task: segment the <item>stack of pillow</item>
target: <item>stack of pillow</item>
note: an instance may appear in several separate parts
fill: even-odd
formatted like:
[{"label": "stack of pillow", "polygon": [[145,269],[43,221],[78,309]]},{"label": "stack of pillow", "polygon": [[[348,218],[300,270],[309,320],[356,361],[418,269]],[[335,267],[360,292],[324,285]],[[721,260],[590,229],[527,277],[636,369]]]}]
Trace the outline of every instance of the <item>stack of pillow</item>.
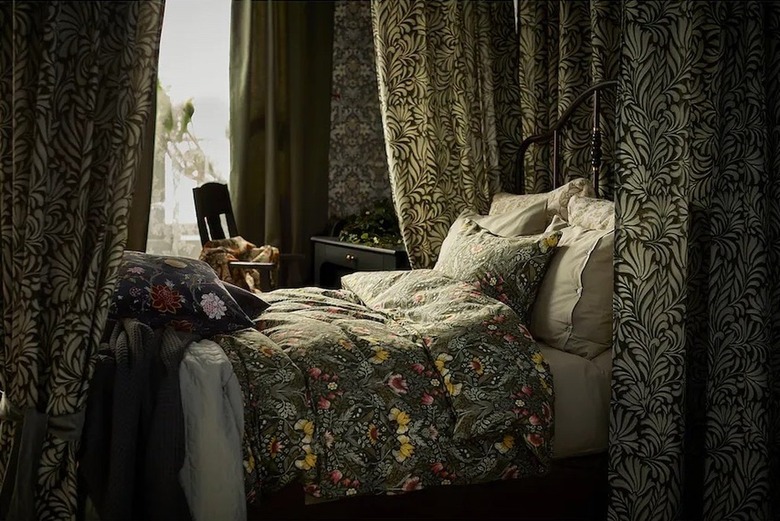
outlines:
[{"label": "stack of pillow", "polygon": [[555,349],[592,359],[611,347],[612,337],[613,258],[614,236],[614,204],[610,201],[596,199],[589,181],[577,179],[549,193],[527,195],[495,194],[488,216],[480,216],[470,212],[463,212],[453,225],[443,244],[435,269],[455,278],[473,283],[485,293],[510,305],[525,323],[536,340]]}]

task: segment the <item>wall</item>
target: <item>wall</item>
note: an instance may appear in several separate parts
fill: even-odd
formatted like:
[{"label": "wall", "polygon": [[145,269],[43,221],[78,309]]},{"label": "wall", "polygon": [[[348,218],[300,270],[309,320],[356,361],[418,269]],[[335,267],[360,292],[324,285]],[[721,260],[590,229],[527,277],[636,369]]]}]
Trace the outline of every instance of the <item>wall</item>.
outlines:
[{"label": "wall", "polygon": [[374,57],[370,1],[338,0],[335,5],[333,55],[333,87],[331,107],[331,129],[329,163],[329,218],[335,219],[358,212],[377,200],[391,197],[390,188],[378,94]]}]

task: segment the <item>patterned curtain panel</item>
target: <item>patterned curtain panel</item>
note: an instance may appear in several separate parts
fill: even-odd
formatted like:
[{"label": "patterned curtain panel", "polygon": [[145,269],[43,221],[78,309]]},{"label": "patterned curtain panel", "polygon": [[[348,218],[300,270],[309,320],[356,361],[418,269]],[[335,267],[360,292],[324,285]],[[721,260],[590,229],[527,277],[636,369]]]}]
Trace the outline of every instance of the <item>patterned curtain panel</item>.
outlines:
[{"label": "patterned curtain panel", "polygon": [[[548,131],[575,98],[590,86],[601,81],[617,79],[620,57],[620,19],[621,3],[613,0],[520,0],[518,7],[518,25],[520,48],[519,74],[521,93],[522,133],[525,137]],[[560,171],[564,182],[572,178],[590,177],[590,139],[592,124],[590,103],[584,109],[575,113],[571,124],[560,140],[562,145]],[[547,192],[551,187],[551,145],[532,145],[524,157],[525,193]],[[615,106],[616,92],[608,89],[603,97],[602,126],[605,138],[603,145],[605,168],[602,173],[600,188],[605,196],[611,195],[613,182],[613,161]]]},{"label": "patterned curtain panel", "polygon": [[134,175],[138,163],[140,135],[148,117],[156,65],[163,0],[143,2],[4,2],[0,8],[0,162],[0,241],[1,251],[0,387],[4,392],[0,406],[0,519],[74,519],[76,508],[76,453],[83,423],[87,387],[112,294],[116,270],[123,251]]},{"label": "patterned curtain panel", "polygon": [[780,443],[780,205],[780,2],[633,1],[625,2],[617,150],[616,321],[610,459],[610,520],[768,520],[780,517]]},{"label": "patterned curtain panel", "polygon": [[502,181],[510,183],[520,136],[519,121],[519,94],[516,76],[517,46],[512,1],[488,2],[473,0],[375,0],[371,3],[381,108],[392,191],[402,233],[412,266],[418,268],[433,267],[442,242],[456,216],[465,208],[486,211],[492,194],[500,189]]}]

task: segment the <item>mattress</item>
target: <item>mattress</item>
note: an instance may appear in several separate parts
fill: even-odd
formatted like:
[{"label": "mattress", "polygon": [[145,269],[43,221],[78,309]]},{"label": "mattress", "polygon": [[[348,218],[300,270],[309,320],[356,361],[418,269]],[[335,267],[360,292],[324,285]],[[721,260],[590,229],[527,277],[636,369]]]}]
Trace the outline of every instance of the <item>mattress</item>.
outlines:
[{"label": "mattress", "polygon": [[606,451],[608,444],[609,410],[612,362],[612,349],[608,350],[591,360],[546,346],[542,345],[541,352],[549,364],[555,392],[554,407],[554,421],[553,458],[557,459],[592,454]]}]

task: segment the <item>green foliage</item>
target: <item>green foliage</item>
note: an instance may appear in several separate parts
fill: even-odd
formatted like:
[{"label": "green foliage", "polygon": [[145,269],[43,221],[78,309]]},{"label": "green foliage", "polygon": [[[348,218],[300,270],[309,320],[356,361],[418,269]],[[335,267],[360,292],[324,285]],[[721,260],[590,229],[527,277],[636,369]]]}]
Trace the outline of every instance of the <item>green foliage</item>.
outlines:
[{"label": "green foliage", "polygon": [[363,210],[359,214],[347,217],[339,235],[339,240],[347,242],[378,247],[392,248],[403,247],[403,242],[400,232],[398,220],[391,200],[385,199],[376,203],[371,207]]}]

